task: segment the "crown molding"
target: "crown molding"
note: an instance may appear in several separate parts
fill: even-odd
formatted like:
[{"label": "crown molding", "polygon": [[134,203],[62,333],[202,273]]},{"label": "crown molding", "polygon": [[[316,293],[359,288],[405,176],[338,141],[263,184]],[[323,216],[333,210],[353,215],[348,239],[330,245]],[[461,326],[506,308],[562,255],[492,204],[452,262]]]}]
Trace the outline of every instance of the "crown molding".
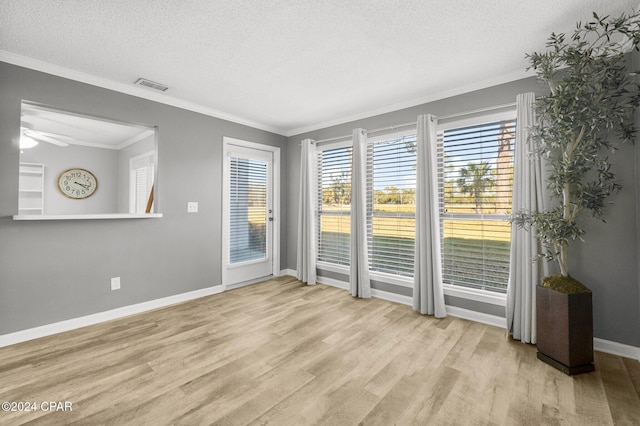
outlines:
[{"label": "crown molding", "polygon": [[342,124],[404,109],[436,101],[506,83],[533,76],[533,73],[525,70],[521,70],[478,82],[452,89],[445,90],[432,94],[406,101],[371,110],[339,119],[318,123],[313,125],[290,130],[286,132],[285,136],[289,137]]},{"label": "crown molding", "polygon": [[0,49],[0,61],[95,86],[187,110],[243,125],[288,137],[294,136],[313,131],[404,109],[490,87],[514,81],[531,76],[532,72],[520,71],[505,74],[479,82],[394,104],[337,119],[288,130],[257,122],[191,102],[183,100],[164,94],[152,92],[145,88],[118,82],[101,77],[31,58],[6,51]]},{"label": "crown molding", "polygon": [[64,78],[110,90],[194,112],[273,133],[286,136],[286,131],[282,129],[246,119],[238,116],[163,94],[153,92],[143,87],[125,84],[90,74],[13,53],[0,49],[0,61]]}]

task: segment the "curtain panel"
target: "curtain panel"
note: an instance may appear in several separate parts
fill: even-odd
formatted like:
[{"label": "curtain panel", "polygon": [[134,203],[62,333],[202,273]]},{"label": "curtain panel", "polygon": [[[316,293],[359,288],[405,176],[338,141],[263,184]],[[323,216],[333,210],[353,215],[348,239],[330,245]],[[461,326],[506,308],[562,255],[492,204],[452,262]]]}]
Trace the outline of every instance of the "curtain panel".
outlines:
[{"label": "curtain panel", "polygon": [[371,298],[371,293],[369,267],[367,231],[367,177],[366,173],[367,157],[367,131],[359,128],[353,130],[352,167],[351,193],[350,256],[350,292],[352,296],[362,298]]},{"label": "curtain panel", "polygon": [[[536,236],[535,229],[523,229],[512,225],[511,238],[511,250],[506,312],[507,328],[513,338],[526,343],[536,344],[536,307],[535,288],[544,276],[549,275],[548,264],[545,260],[537,260],[537,256],[542,250]],[[545,197],[546,181],[541,159],[529,148],[530,129],[535,119],[535,93],[526,93],[517,95],[517,114],[512,205],[512,213],[539,211],[545,209]]]},{"label": "curtain panel", "polygon": [[297,260],[296,277],[301,281],[310,285],[316,284],[316,255],[317,251],[316,242],[316,202],[317,182],[316,149],[314,141],[310,139],[304,139],[301,144],[300,179],[298,221]]},{"label": "curtain panel", "polygon": [[446,312],[442,279],[439,214],[438,205],[437,172],[437,142],[436,135],[437,119],[433,116],[428,114],[418,116],[417,129],[417,141],[416,152],[417,156],[416,173],[416,216],[415,239],[415,262],[413,300],[413,308],[423,314],[433,315],[439,318],[446,317]]}]

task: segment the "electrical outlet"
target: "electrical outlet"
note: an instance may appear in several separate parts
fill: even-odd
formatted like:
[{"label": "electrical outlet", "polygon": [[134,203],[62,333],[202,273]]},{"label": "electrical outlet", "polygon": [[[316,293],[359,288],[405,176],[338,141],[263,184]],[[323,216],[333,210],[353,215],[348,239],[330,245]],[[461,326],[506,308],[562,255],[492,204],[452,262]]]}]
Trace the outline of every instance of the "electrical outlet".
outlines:
[{"label": "electrical outlet", "polygon": [[117,290],[121,288],[120,277],[115,277],[111,278],[111,290]]},{"label": "electrical outlet", "polygon": [[198,211],[198,202],[188,202],[187,205],[187,212],[192,213],[197,213]]}]

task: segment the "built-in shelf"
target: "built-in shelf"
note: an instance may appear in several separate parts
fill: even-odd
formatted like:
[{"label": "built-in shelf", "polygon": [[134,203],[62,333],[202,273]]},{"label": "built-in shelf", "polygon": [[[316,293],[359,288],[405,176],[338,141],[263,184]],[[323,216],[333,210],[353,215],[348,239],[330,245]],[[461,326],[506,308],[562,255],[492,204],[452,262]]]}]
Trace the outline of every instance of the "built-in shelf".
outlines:
[{"label": "built-in shelf", "polygon": [[153,213],[131,214],[126,213],[124,214],[88,214],[76,215],[72,214],[64,215],[39,215],[27,214],[23,215],[19,214],[13,216],[13,220],[20,220],[24,221],[27,220],[31,221],[54,220],[93,220],[98,219],[102,220],[109,219],[144,219],[163,218],[163,213]]},{"label": "built-in shelf", "polygon": [[44,212],[44,164],[36,163],[31,163],[21,162],[19,166],[19,191],[18,210],[19,216],[41,216]]}]

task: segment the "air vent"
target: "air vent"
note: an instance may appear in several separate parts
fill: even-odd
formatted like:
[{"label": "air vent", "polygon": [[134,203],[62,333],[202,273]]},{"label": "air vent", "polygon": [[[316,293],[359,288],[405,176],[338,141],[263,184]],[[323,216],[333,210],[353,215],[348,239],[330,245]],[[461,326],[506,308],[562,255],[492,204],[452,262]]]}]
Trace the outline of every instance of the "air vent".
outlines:
[{"label": "air vent", "polygon": [[139,78],[134,84],[143,86],[160,91],[165,92],[168,88],[168,86],[166,86],[160,83],[154,82],[150,80],[143,78]]}]

